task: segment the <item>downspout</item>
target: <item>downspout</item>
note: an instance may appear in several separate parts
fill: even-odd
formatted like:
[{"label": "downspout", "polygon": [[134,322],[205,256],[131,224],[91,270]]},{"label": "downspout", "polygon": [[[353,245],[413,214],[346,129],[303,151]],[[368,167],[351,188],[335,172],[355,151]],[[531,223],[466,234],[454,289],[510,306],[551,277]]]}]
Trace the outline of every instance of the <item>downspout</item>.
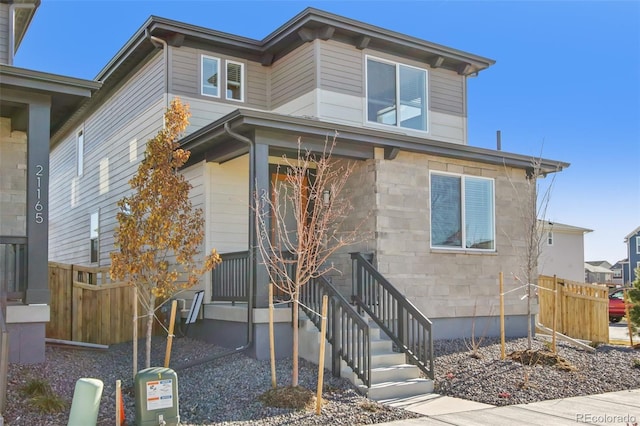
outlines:
[{"label": "downspout", "polygon": [[[145,28],[145,36],[150,40],[154,47],[163,49],[164,71],[164,91],[163,95],[165,107],[165,111],[169,109],[169,68],[168,45],[166,41],[158,37],[150,35],[149,30]],[[164,118],[163,120],[163,128],[165,127]]]},{"label": "downspout", "polygon": [[[175,367],[176,371],[182,370],[209,362],[220,358],[247,350],[253,344],[253,310],[255,283],[255,256],[254,252],[255,240],[255,211],[251,207],[249,215],[249,227],[248,244],[249,262],[248,279],[249,287],[248,292],[247,315],[247,339],[245,344],[237,348],[187,363]],[[255,191],[255,157],[254,142],[250,139],[244,136],[234,132],[230,128],[228,122],[225,122],[224,127],[225,133],[238,141],[247,144],[249,148],[249,197],[251,198]]]},{"label": "downspout", "polygon": [[15,9],[35,9],[35,4],[21,4],[11,3],[9,7],[9,50],[8,65],[13,65],[15,54]]}]

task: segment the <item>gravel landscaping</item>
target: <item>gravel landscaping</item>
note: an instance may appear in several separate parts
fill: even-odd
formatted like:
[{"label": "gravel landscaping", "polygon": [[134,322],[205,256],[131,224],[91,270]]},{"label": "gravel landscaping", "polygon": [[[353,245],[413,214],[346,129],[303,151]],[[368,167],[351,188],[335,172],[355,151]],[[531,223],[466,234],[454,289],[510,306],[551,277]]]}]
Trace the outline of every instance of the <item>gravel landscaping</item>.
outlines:
[{"label": "gravel landscaping", "polygon": [[[558,355],[575,367],[575,371],[567,371],[537,362],[522,363],[509,359],[501,362],[499,341],[485,339],[475,358],[462,340],[438,341],[433,344],[436,352],[435,385],[438,393],[495,405],[506,405],[628,389],[640,388],[640,351],[618,346],[600,345],[594,354],[558,342]],[[321,416],[313,412],[265,407],[257,398],[271,387],[270,361],[258,361],[243,354],[235,354],[178,371],[178,391],[181,421],[185,425],[347,425],[371,424],[416,417],[414,413],[382,405],[360,396],[346,380],[333,378],[329,372],[325,372],[324,403]],[[135,424],[135,403],[132,390],[131,367],[131,342],[112,346],[107,350],[87,350],[47,345],[45,363],[33,366],[10,365],[8,376],[8,401],[4,416],[7,425],[66,425],[76,379],[83,377],[100,378],[104,383],[98,425],[112,425],[115,418],[115,380],[121,379],[125,390],[126,420],[129,425]],[[66,404],[66,409],[56,414],[44,414],[36,410],[21,390],[32,379],[45,379]],[[171,363],[172,367],[208,357],[225,349],[187,338],[174,340]],[[317,380],[317,367],[301,360],[300,385],[315,391]],[[291,360],[280,360],[277,364],[278,386],[290,384]],[[152,365],[163,365],[165,340],[154,339]],[[526,349],[526,338],[507,341],[507,353]],[[534,349],[545,350],[545,340],[535,338]],[[143,344],[141,342],[139,368],[143,366]]]}]

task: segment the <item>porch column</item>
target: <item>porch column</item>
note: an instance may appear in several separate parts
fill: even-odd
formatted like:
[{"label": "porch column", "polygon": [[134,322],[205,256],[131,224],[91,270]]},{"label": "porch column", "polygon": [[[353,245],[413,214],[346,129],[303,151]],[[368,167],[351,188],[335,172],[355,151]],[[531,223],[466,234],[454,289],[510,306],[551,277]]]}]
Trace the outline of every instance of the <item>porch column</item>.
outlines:
[{"label": "porch column", "polygon": [[[255,189],[257,193],[270,193],[270,186],[269,163],[268,157],[269,153],[269,145],[261,144],[256,142],[255,147]],[[268,307],[268,291],[269,277],[260,250],[256,247],[255,252],[255,289],[254,306],[257,308],[263,308]],[[270,228],[269,206],[265,206],[265,210],[259,213],[264,214],[265,220],[265,224],[269,230]],[[254,232],[256,232],[256,238],[261,237],[254,225]],[[260,242],[256,241],[256,246]],[[255,196],[251,193],[251,197]]]},{"label": "porch column", "polygon": [[29,103],[28,126],[27,173],[27,212],[26,227],[28,241],[27,248],[27,286],[25,300],[25,304],[48,304],[50,300],[50,294],[48,286],[48,220],[49,157],[50,97],[40,96],[38,102]]}]

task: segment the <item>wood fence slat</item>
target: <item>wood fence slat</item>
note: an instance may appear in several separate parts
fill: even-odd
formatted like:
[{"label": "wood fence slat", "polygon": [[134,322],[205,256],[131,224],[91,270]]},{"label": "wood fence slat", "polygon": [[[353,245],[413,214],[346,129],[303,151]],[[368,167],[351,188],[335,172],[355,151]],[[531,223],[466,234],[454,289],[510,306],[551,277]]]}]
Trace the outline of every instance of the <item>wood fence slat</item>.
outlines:
[{"label": "wood fence slat", "polygon": [[[559,332],[574,338],[587,340],[597,343],[608,342],[609,337],[608,330],[608,289],[603,286],[575,282],[563,279],[557,279],[558,283],[561,290],[558,295],[560,308],[558,314]],[[553,290],[553,277],[540,276],[538,282],[541,289],[539,293],[539,320],[543,325],[550,327],[552,320],[551,316],[553,299],[553,293],[544,289]]]},{"label": "wood fence slat", "polygon": [[[49,286],[51,294],[51,318],[46,327],[46,336],[52,338],[102,344],[114,344],[130,341],[133,335],[132,312],[133,314],[132,297],[133,288],[128,283],[111,281],[109,274],[109,267],[92,267],[49,262]],[[144,318],[138,321],[139,336],[144,336],[146,331]],[[163,329],[154,324],[154,335]]]}]

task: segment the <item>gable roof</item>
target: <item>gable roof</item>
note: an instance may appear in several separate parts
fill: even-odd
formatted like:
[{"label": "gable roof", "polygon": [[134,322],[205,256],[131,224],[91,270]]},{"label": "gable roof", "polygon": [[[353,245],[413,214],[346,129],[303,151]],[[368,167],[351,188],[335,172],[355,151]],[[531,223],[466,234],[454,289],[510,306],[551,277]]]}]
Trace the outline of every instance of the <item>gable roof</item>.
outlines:
[{"label": "gable roof", "polygon": [[584,267],[588,272],[597,273],[611,274],[612,272],[611,270],[601,266],[595,266],[585,262]]},{"label": "gable roof", "polygon": [[629,239],[630,238],[635,235],[639,233],[640,233],[640,226],[638,227],[626,236],[625,235],[624,242],[626,243]]},{"label": "gable roof", "polygon": [[591,229],[569,225],[553,221],[544,220],[538,219],[539,223],[541,224],[544,229],[548,229],[554,231],[570,233],[583,233],[581,234],[592,232],[594,231]]}]

